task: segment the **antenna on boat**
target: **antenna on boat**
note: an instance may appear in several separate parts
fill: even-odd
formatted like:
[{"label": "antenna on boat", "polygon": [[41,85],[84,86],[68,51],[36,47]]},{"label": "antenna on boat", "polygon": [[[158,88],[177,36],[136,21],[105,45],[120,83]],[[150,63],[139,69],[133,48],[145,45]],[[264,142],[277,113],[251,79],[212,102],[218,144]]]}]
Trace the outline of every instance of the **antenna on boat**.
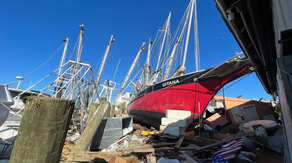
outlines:
[{"label": "antenna on boat", "polygon": [[16,79],[18,80],[18,84],[16,88],[17,89],[18,89],[21,83],[24,78],[20,76],[17,76]]}]

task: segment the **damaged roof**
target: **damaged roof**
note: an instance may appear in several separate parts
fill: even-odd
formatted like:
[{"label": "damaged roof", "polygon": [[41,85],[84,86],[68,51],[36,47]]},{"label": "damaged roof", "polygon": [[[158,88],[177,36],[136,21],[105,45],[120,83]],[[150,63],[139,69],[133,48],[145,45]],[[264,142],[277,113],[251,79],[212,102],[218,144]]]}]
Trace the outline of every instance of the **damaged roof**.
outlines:
[{"label": "damaged roof", "polygon": [[273,21],[272,4],[272,0],[259,0],[255,1],[249,0],[213,0],[216,2],[216,6],[226,24],[231,32],[234,36],[242,50],[250,59],[256,71],[256,74],[260,80],[267,93],[272,94],[276,91],[276,73],[277,69],[276,60],[276,51],[274,29]]}]

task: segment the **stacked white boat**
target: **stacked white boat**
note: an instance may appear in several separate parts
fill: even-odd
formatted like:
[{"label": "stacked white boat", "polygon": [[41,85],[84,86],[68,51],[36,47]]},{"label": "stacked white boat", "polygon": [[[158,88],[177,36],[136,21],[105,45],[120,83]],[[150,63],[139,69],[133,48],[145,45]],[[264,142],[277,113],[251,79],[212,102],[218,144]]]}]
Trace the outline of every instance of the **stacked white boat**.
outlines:
[{"label": "stacked white boat", "polygon": [[10,157],[14,142],[16,136],[18,132],[18,130],[20,123],[21,118],[13,114],[9,114],[11,111],[10,106],[14,105],[14,101],[7,87],[7,85],[0,85],[0,139],[0,159],[4,159]]},{"label": "stacked white boat", "polygon": [[9,110],[10,106],[12,106],[14,104],[14,100],[13,100],[9,91],[6,85],[1,85],[0,83],[0,126],[5,122],[9,114]]}]

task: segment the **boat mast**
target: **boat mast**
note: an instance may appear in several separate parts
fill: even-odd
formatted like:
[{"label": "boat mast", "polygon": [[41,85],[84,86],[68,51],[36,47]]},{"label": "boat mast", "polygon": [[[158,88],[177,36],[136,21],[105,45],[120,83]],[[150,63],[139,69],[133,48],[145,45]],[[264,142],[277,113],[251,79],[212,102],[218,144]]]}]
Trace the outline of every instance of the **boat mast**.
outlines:
[{"label": "boat mast", "polygon": [[104,70],[104,66],[107,59],[108,53],[112,43],[115,42],[115,39],[113,39],[113,35],[111,35],[111,38],[109,42],[105,53],[100,67],[99,70],[99,71],[96,82],[98,85],[103,71]]},{"label": "boat mast", "polygon": [[[110,93],[109,96],[108,101],[111,102],[112,95],[112,91],[115,89],[116,83],[114,83],[114,86],[110,89]],[[110,85],[111,83],[113,81],[110,81]]]},{"label": "boat mast", "polygon": [[185,68],[186,57],[188,48],[189,39],[191,24],[192,20],[193,10],[195,2],[195,0],[191,0],[191,9],[189,13],[190,14],[189,18],[188,29],[186,37],[186,41],[184,51],[184,55],[182,65],[183,68]]},{"label": "boat mast", "polygon": [[59,70],[57,78],[59,78],[63,70],[63,66],[65,61],[67,49],[68,44],[69,40],[69,38],[65,39],[67,40],[63,39],[63,40],[65,43],[65,44],[62,56],[59,67]]},{"label": "boat mast", "polygon": [[80,62],[81,54],[82,44],[83,34],[84,26],[83,24],[79,26],[79,27],[81,31],[80,30],[79,40],[77,52],[76,59],[76,64],[73,71],[74,72],[73,75],[75,79],[72,81],[71,90],[71,94],[70,99],[73,100],[75,96],[75,89],[74,91],[76,80],[77,82],[77,78],[76,75],[78,67],[78,63]]},{"label": "boat mast", "polygon": [[83,36],[84,25],[82,23],[82,26],[81,24],[79,28],[81,29],[79,37],[78,50],[77,48],[76,62],[80,62],[82,48],[82,44]]},{"label": "boat mast", "polygon": [[122,84],[121,88],[120,88],[117,96],[114,103],[115,104],[117,99],[119,98],[125,87],[127,83],[129,78],[130,78],[131,75],[133,70],[134,70],[135,65],[136,67],[137,62],[139,59],[142,51],[145,51],[146,53],[146,49],[142,47],[146,44],[145,43],[144,41],[136,57],[129,70]]},{"label": "boat mast", "polygon": [[175,43],[174,47],[169,59],[168,65],[167,65],[164,77],[164,81],[165,80],[168,78],[171,66],[172,66],[173,59],[178,45],[180,42],[178,37]]},{"label": "boat mast", "polygon": [[153,44],[153,41],[152,43],[151,38],[149,38],[148,49],[147,57],[146,62],[145,66],[146,64],[146,72],[145,77],[146,75],[146,79],[145,83],[148,84],[150,71],[150,58],[151,48],[151,44]]},{"label": "boat mast", "polygon": [[197,6],[196,1],[194,5],[195,9],[194,15],[195,13],[194,21],[195,37],[195,57],[196,67],[196,71],[199,71],[200,69],[200,60],[199,56],[200,58],[199,53],[199,42],[198,29],[197,14]]},{"label": "boat mast", "polygon": [[157,64],[155,72],[156,71],[157,71],[159,67],[160,61],[161,56],[164,45],[165,40],[166,36],[166,34],[167,34],[169,30],[170,22],[171,12],[170,12],[168,17],[166,25],[165,30],[162,30],[166,33],[164,33],[164,37],[162,42],[160,50]]}]

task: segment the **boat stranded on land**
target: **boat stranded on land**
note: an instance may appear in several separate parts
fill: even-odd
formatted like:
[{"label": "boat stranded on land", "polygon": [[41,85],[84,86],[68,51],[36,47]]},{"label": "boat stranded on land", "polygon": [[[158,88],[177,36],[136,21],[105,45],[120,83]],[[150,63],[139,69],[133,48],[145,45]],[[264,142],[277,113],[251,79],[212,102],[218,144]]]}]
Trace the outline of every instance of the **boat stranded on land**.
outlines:
[{"label": "boat stranded on land", "polygon": [[143,90],[136,95],[133,99],[128,106],[128,110],[129,114],[133,116],[137,120],[155,127],[159,127],[161,118],[165,116],[165,111],[169,109],[174,110],[180,110],[191,111],[192,115],[192,118],[198,118],[202,113],[205,108],[209,102],[218,91],[226,84],[248,73],[252,72],[250,68],[250,61],[246,57],[242,58],[238,56],[225,62],[221,65],[215,68],[200,71],[187,74],[180,76],[164,81],[160,82],[149,87]]},{"label": "boat stranded on land", "polygon": [[[189,11],[187,17],[191,17],[188,20],[189,25],[188,32],[185,43],[184,60],[182,65],[170,78],[166,78],[169,74],[169,70],[167,70],[160,76],[164,76],[163,80],[156,83],[157,75],[157,71],[151,74],[155,79],[144,85],[137,94],[132,97],[127,109],[129,114],[133,116],[136,120],[148,125],[150,125],[158,128],[161,123],[161,118],[165,116],[165,112],[169,109],[174,110],[190,111],[192,118],[197,119],[202,113],[210,101],[219,90],[226,84],[249,73],[253,72],[250,61],[247,57],[241,57],[241,53],[235,55],[235,56],[216,67],[185,74],[185,61],[187,50],[187,46],[192,14],[195,3],[195,1],[191,0],[190,4],[187,9]],[[172,62],[176,47],[176,45],[181,41],[178,37],[174,49],[167,62]],[[187,23],[185,23],[184,28]]]}]

